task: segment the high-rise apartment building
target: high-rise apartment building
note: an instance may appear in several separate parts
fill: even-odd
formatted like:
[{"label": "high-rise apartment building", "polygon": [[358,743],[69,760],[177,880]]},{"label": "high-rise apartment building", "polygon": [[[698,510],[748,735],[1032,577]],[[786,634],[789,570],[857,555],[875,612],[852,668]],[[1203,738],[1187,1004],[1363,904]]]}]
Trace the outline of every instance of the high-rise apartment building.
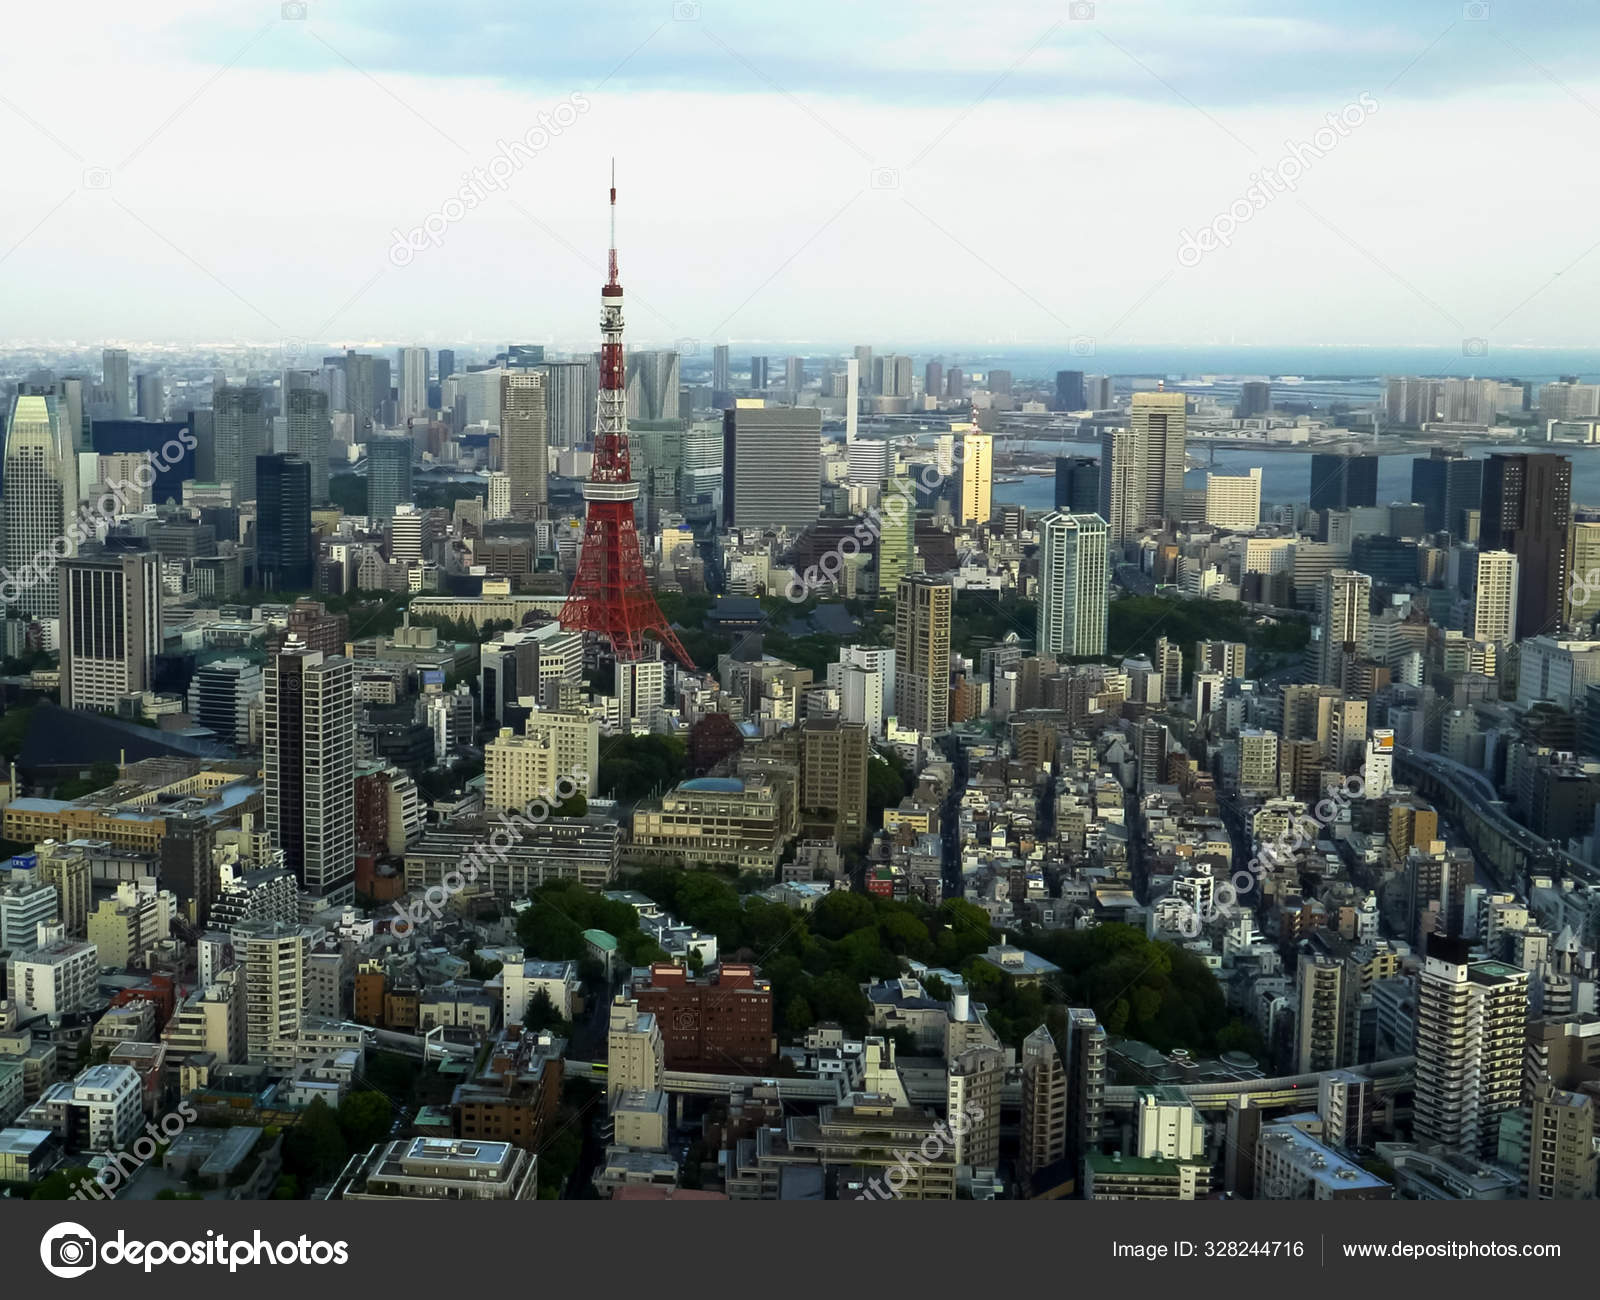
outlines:
[{"label": "high-rise apartment building", "polygon": [[1570,576],[1564,618],[1567,623],[1574,626],[1591,623],[1600,611],[1600,522],[1578,521],[1573,523],[1569,532],[1567,569]]},{"label": "high-rise apartment building", "polygon": [[501,471],[488,473],[487,480],[485,510],[485,521],[502,520],[510,518],[511,492],[509,475]]},{"label": "high-rise apartment building", "polygon": [[1340,1069],[1357,1063],[1361,987],[1359,969],[1330,953],[1302,953],[1296,973],[1298,992],[1296,1070],[1302,1074]]},{"label": "high-rise apartment building", "polygon": [[1120,547],[1137,536],[1144,522],[1145,472],[1138,438],[1131,428],[1103,430],[1099,480],[1099,514],[1107,521],[1108,537],[1113,546]]},{"label": "high-rise apartment building", "polygon": [[955,1135],[955,1159],[957,1165],[994,1170],[999,1160],[1002,1094],[1006,1070],[1006,1055],[989,1047],[975,1047],[963,1052],[949,1063],[947,1082],[947,1115],[965,1116],[965,1124],[950,1126]]},{"label": "high-rise apartment building", "polygon": [[1482,551],[1500,550],[1515,553],[1518,563],[1517,639],[1521,640],[1556,632],[1564,612],[1568,588],[1567,545],[1572,518],[1571,499],[1572,463],[1568,457],[1551,454],[1495,454],[1485,463],[1479,545]]},{"label": "high-rise apartment building", "polygon": [[921,575],[909,575],[900,581],[895,604],[895,706],[900,724],[922,733],[938,735],[949,729],[950,663],[950,643],[954,590],[950,581]]},{"label": "high-rise apartment building", "polygon": [[993,435],[968,431],[962,437],[963,456],[960,472],[959,522],[962,526],[987,524],[991,516],[992,501]]},{"label": "high-rise apartment building", "polygon": [[1346,663],[1368,657],[1370,642],[1370,616],[1371,580],[1368,575],[1348,570],[1333,570],[1324,579],[1321,596],[1320,682],[1337,686],[1343,683]]},{"label": "high-rise apartment building", "polygon": [[263,391],[257,387],[224,386],[216,390],[213,397],[213,438],[216,481],[234,484],[234,500],[240,503],[256,500],[257,486],[255,477],[257,457],[271,452],[271,437]]},{"label": "high-rise apartment building", "polygon": [[511,496],[511,518],[525,520],[544,519],[548,513],[548,474],[549,414],[547,404],[547,375],[542,368],[509,371],[502,376],[501,461],[509,477]]},{"label": "high-rise apartment building", "polygon": [[1497,1147],[1500,1116],[1520,1106],[1528,1001],[1528,973],[1500,961],[1473,961],[1466,940],[1429,936],[1417,998],[1415,1025],[1416,1078],[1413,1127],[1418,1142],[1434,1143],[1471,1157],[1492,1156]]},{"label": "high-rise apartment building", "polygon": [[1040,563],[1036,642],[1037,653],[1054,657],[1099,656],[1105,654],[1108,613],[1109,570],[1106,522],[1097,514],[1067,514],[1052,511],[1040,521]]},{"label": "high-rise apartment building", "polygon": [[284,862],[310,894],[339,902],[352,898],[354,877],[355,681],[353,661],[310,650],[293,634],[280,652],[272,657],[265,676],[263,726],[265,784],[264,825],[284,854]]},{"label": "high-rise apartment building", "polygon": [[1595,1199],[1600,1153],[1597,1149],[1597,1099],[1592,1093],[1545,1087],[1538,1089],[1532,1103],[1526,1195],[1529,1200],[1586,1200]]},{"label": "high-rise apartment building", "polygon": [[497,738],[485,746],[485,806],[492,811],[522,809],[535,800],[557,805],[568,783],[585,794],[593,789],[598,774],[600,721],[589,714],[539,710],[529,714],[521,737],[508,728],[501,728]]},{"label": "high-rise apartment building", "polygon": [[1029,1195],[1034,1178],[1046,1169],[1064,1159],[1066,1152],[1068,1116],[1068,1081],[1064,1063],[1048,1028],[1042,1024],[1024,1039],[1021,1052],[1022,1074],[1022,1099],[1018,1172],[1022,1195]]},{"label": "high-rise apartment building", "polygon": [[245,1003],[245,1048],[249,1062],[264,1063],[273,1044],[297,1038],[307,998],[307,970],[312,932],[296,924],[273,920],[246,920],[232,929],[233,946],[244,977]]},{"label": "high-rise apartment building", "polygon": [[269,590],[284,592],[306,592],[313,588],[315,550],[311,532],[311,465],[296,454],[261,455],[257,460],[257,584]]},{"label": "high-rise apartment building", "polygon": [[1079,1170],[1084,1156],[1098,1150],[1105,1109],[1105,1091],[1108,1079],[1108,1037],[1092,1009],[1071,1007],[1067,1011],[1067,1031],[1063,1054],[1068,1079],[1069,1111],[1067,1134],[1068,1156]]},{"label": "high-rise apartment building", "polygon": [[1184,505],[1184,474],[1186,470],[1186,419],[1187,399],[1184,394],[1160,391],[1134,393],[1130,410],[1130,427],[1143,468],[1144,502],[1142,522],[1156,525],[1181,519]]},{"label": "high-rise apartment building", "polygon": [[150,690],[153,664],[163,647],[159,556],[148,552],[110,552],[96,551],[60,561],[61,627],[60,647],[61,701],[63,707],[113,712],[121,696]]},{"label": "high-rise apartment building", "polygon": [[372,527],[383,528],[392,519],[399,505],[412,501],[412,469],[413,447],[409,436],[401,434],[375,434],[367,439],[367,514]]},{"label": "high-rise apartment building", "polygon": [[[76,460],[71,433],[57,396],[30,390],[13,397],[5,439],[0,500],[4,515],[4,583],[0,587],[0,599],[33,618],[55,619],[60,607],[60,578],[56,561],[76,553],[76,532],[68,525],[78,506]],[[46,557],[49,562],[41,565],[37,557]]]},{"label": "high-rise apartment building", "polygon": [[740,406],[724,412],[723,483],[723,518],[731,529],[783,527],[796,531],[816,522],[821,507],[821,412],[815,408],[794,409]]},{"label": "high-rise apartment building", "polygon": [[1472,636],[1475,640],[1495,642],[1500,645],[1510,644],[1515,638],[1519,567],[1517,557],[1509,551],[1487,551],[1478,553],[1476,588],[1473,604]]}]

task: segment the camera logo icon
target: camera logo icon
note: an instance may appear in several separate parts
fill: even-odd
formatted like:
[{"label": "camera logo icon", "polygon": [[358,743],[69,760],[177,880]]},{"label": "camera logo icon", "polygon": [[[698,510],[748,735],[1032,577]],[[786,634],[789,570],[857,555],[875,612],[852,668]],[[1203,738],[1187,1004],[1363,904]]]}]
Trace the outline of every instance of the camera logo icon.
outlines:
[{"label": "camera logo icon", "polygon": [[886,167],[876,167],[871,170],[870,177],[870,184],[872,189],[890,190],[899,189],[900,179],[898,170]]},{"label": "camera logo icon", "polygon": [[94,1269],[97,1262],[97,1241],[87,1229],[75,1222],[61,1222],[50,1228],[41,1241],[40,1254],[45,1269],[58,1278],[76,1278]]}]

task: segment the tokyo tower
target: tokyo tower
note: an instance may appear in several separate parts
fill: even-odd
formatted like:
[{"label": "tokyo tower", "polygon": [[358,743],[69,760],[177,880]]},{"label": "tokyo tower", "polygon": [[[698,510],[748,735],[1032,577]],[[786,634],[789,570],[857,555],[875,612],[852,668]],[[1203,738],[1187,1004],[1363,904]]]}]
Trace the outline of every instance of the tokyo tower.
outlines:
[{"label": "tokyo tower", "polygon": [[657,603],[645,573],[635,519],[639,485],[632,478],[627,428],[623,349],[623,291],[619,282],[615,227],[616,195],[614,167],[610,192],[611,228],[608,281],[602,289],[602,337],[597,423],[592,471],[584,487],[586,518],[578,570],[559,617],[562,627],[598,634],[609,641],[617,661],[646,658],[646,633],[653,633],[685,668],[695,667]]}]

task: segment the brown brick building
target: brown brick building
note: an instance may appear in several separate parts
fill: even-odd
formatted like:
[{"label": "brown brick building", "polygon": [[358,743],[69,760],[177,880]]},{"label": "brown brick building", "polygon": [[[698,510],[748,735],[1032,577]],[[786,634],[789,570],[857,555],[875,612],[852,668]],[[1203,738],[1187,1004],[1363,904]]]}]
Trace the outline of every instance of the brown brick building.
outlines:
[{"label": "brown brick building", "polygon": [[663,1037],[666,1069],[727,1073],[742,1070],[769,1070],[776,1053],[771,986],[750,964],[724,963],[716,974],[701,982],[691,978],[686,968],[660,962],[651,966],[649,982],[634,985],[633,992],[640,1010],[654,1013]]}]

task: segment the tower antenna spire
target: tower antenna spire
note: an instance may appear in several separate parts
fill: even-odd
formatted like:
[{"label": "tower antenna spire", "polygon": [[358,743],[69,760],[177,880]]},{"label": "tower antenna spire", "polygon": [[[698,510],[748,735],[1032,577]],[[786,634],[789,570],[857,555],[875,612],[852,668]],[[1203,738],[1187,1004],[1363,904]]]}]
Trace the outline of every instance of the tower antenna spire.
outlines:
[{"label": "tower antenna spire", "polygon": [[609,285],[619,284],[618,275],[616,230],[616,205],[615,162],[613,157],[611,164],[610,212],[609,275]]}]

